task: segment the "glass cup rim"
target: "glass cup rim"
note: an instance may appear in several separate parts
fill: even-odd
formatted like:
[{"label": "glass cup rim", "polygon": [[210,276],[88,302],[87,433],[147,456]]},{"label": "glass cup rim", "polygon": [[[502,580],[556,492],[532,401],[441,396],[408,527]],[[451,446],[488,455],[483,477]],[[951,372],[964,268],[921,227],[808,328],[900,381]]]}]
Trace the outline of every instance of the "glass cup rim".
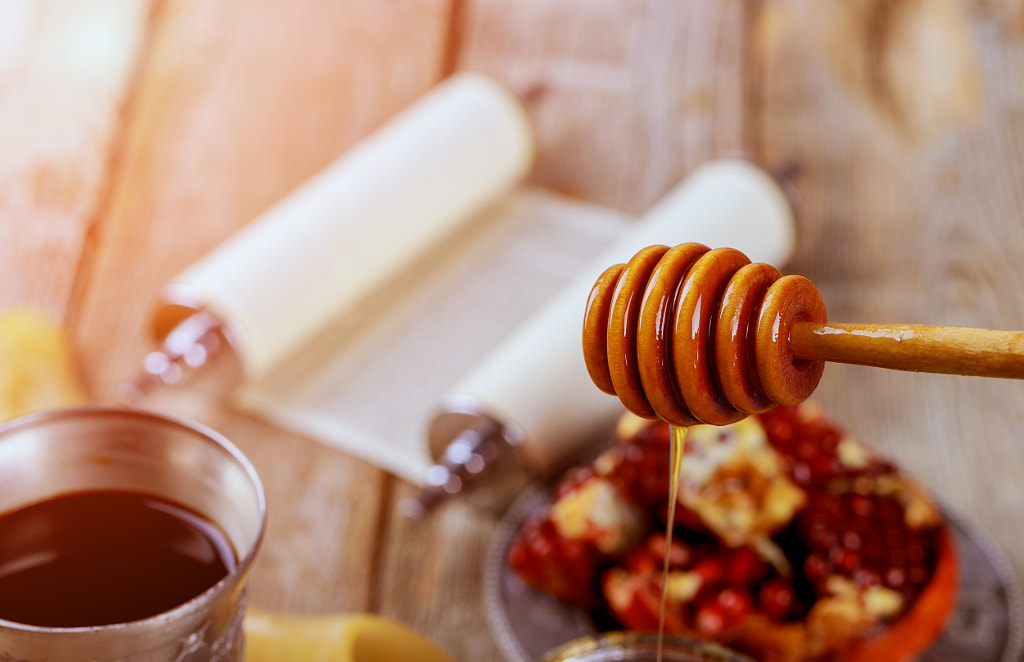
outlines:
[{"label": "glass cup rim", "polygon": [[[580,655],[603,650],[641,645],[649,646],[656,645],[659,637],[658,632],[634,631],[610,631],[584,637],[565,643],[546,653],[538,662],[570,662]],[[684,647],[695,653],[713,657],[718,662],[755,662],[748,657],[738,652],[713,642],[680,635],[665,633],[662,638],[667,651],[672,647]]]},{"label": "glass cup rim", "polygon": [[220,580],[188,600],[168,610],[140,619],[125,622],[91,626],[58,627],[33,625],[0,618],[0,628],[27,632],[54,634],[73,634],[107,632],[126,630],[158,628],[166,621],[172,621],[199,608],[204,603],[220,593],[248,572],[265,535],[267,515],[265,492],[255,468],[245,454],[222,434],[207,426],[187,418],[139,408],[115,405],[84,405],[47,410],[26,414],[0,423],[0,444],[10,434],[19,430],[67,419],[119,416],[147,420],[151,423],[176,427],[207,443],[213,444],[229,454],[250,480],[256,498],[259,521],[257,531],[245,556]]}]

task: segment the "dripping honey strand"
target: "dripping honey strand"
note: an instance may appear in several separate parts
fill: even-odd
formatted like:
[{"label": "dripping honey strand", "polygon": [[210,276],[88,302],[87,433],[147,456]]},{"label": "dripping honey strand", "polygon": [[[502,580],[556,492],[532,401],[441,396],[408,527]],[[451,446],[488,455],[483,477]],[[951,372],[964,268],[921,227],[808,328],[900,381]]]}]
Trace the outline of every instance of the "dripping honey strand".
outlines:
[{"label": "dripping honey strand", "polygon": [[661,662],[663,655],[665,615],[667,606],[669,563],[671,556],[671,546],[673,535],[676,506],[682,466],[682,461],[685,448],[686,428],[679,426],[671,426],[670,445],[670,479],[664,555],[662,573],[662,589],[659,616],[657,651],[657,661]]}]

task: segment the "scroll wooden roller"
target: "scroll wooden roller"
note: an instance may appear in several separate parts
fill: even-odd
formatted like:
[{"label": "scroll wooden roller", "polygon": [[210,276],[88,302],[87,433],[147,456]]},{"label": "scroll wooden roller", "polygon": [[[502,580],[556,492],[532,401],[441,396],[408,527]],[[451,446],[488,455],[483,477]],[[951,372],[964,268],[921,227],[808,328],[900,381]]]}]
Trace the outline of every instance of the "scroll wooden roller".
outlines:
[{"label": "scroll wooden roller", "polygon": [[627,264],[611,266],[597,280],[588,299],[583,330],[584,357],[590,377],[601,390],[617,396],[632,413],[682,426],[698,423],[724,425],[775,406],[800,403],[814,391],[821,377],[825,360],[912,371],[1024,379],[1024,332],[914,325],[828,324],[825,306],[817,289],[806,277],[783,274],[768,264],[751,262],[742,252],[728,248],[712,249],[692,242],[673,247],[653,246],[641,250]]}]

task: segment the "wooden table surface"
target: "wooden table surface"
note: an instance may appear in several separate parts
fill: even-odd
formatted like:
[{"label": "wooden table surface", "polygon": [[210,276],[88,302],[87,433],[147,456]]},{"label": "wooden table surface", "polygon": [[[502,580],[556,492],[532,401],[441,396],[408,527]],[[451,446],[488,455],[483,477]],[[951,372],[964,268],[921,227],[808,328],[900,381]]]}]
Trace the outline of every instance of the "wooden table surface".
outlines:
[{"label": "wooden table surface", "polygon": [[[529,98],[542,150],[531,182],[631,213],[641,213],[697,164],[719,153],[742,149],[771,170],[794,173],[800,200],[797,251],[786,271],[805,274],[819,286],[834,321],[908,322],[1024,330],[1024,5],[1018,0],[337,0],[187,2],[174,0],[0,1],[0,308],[31,305],[64,325],[72,338],[92,398],[109,402],[148,349],[147,320],[162,284],[452,71],[470,69],[491,74]],[[396,508],[413,487],[343,453],[276,429],[207,398],[185,411],[227,434],[251,457],[266,484],[271,510],[268,533],[251,580],[254,605],[292,613],[375,612],[406,622],[434,639],[460,660],[499,660],[481,609],[481,564],[496,520],[465,501],[454,502],[427,521],[406,521]],[[908,374],[830,365],[816,396],[844,426],[909,468],[949,506],[975,520],[1007,552],[1017,577],[1024,577],[1024,384],[1003,380]]]}]

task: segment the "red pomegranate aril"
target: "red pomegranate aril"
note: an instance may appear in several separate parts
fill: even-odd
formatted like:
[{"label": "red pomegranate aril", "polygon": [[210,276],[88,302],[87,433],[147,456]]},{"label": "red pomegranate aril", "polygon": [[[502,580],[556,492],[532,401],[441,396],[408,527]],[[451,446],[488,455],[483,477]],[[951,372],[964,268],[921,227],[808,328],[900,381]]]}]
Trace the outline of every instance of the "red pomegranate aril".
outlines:
[{"label": "red pomegranate aril", "polygon": [[671,433],[668,425],[660,422],[654,422],[645,426],[637,437],[639,441],[667,446],[671,444]]},{"label": "red pomegranate aril", "polygon": [[853,531],[855,531],[863,537],[867,537],[867,536],[877,532],[877,522],[868,517],[856,515],[849,521],[848,528]]},{"label": "red pomegranate aril", "polygon": [[791,468],[791,474],[794,481],[799,485],[806,487],[812,482],[813,475],[809,466],[803,462],[795,462]]},{"label": "red pomegranate aril", "polygon": [[[668,547],[668,556],[669,566],[674,569],[679,569],[687,567],[693,562],[694,554],[693,549],[681,541],[672,539]],[[657,533],[651,535],[647,543],[647,547],[649,551],[663,561],[664,561],[666,553],[666,539],[664,534]]]},{"label": "red pomegranate aril", "polygon": [[763,585],[759,593],[759,602],[761,611],[769,618],[775,620],[783,620],[792,613],[796,599],[794,588],[782,579],[772,579]]},{"label": "red pomegranate aril", "polygon": [[541,558],[551,557],[555,550],[552,539],[544,535],[539,530],[532,533],[526,540],[527,545],[534,555]]},{"label": "red pomegranate aril", "polygon": [[863,542],[860,552],[864,560],[873,564],[884,564],[888,559],[888,551],[882,543],[876,539],[869,538]]},{"label": "red pomegranate aril", "polygon": [[899,549],[903,549],[906,545],[906,539],[904,533],[900,528],[891,527],[886,529],[884,536],[885,542],[890,548]]},{"label": "red pomegranate aril", "polygon": [[878,573],[872,570],[862,568],[853,573],[853,580],[858,586],[865,587],[877,586],[882,584],[882,579]]},{"label": "red pomegranate aril", "polygon": [[828,428],[823,431],[820,443],[821,447],[830,454],[834,454],[842,440],[842,435],[836,430],[832,428]]},{"label": "red pomegranate aril", "polygon": [[874,501],[870,498],[864,495],[854,494],[849,501],[849,506],[852,513],[857,516],[866,518],[871,517],[875,509]]},{"label": "red pomegranate aril", "polygon": [[833,459],[824,455],[817,455],[807,460],[807,462],[812,478],[818,481],[825,481],[832,477],[837,473]]},{"label": "red pomegranate aril", "polygon": [[726,625],[726,618],[725,611],[716,599],[708,599],[701,603],[696,612],[695,623],[698,629],[702,632],[709,635],[715,635],[722,631]]},{"label": "red pomegranate aril", "polygon": [[725,588],[717,595],[717,602],[721,606],[725,618],[726,624],[731,626],[737,624],[753,612],[753,600],[751,596],[748,592],[734,588]]},{"label": "red pomegranate aril", "polygon": [[818,553],[812,553],[806,559],[804,563],[804,573],[811,582],[816,582],[821,581],[831,574],[832,567],[828,560]]},{"label": "red pomegranate aril", "polygon": [[589,556],[591,549],[587,544],[581,541],[572,539],[563,539],[560,546],[560,551],[565,559],[571,563],[575,564],[583,561]]},{"label": "red pomegranate aril", "polygon": [[924,545],[918,542],[913,542],[907,544],[906,551],[908,560],[912,563],[921,563],[925,560],[927,553]]},{"label": "red pomegranate aril", "polygon": [[518,569],[523,567],[528,561],[530,557],[529,551],[522,541],[516,541],[511,547],[509,551],[508,558],[509,564],[514,568]]},{"label": "red pomegranate aril", "polygon": [[922,565],[915,565],[917,564],[911,566],[907,571],[907,577],[912,584],[916,586],[922,586],[927,582],[930,573],[926,567]]},{"label": "red pomegranate aril", "polygon": [[767,571],[767,565],[754,550],[748,547],[742,547],[734,550],[729,561],[729,565],[727,574],[728,580],[731,584],[740,586],[751,585],[761,580]]},{"label": "red pomegranate aril", "polygon": [[808,541],[815,549],[824,550],[831,549],[836,543],[838,539],[837,535],[832,529],[825,525],[813,526],[808,530],[806,536]]},{"label": "red pomegranate aril", "polygon": [[785,446],[794,440],[794,426],[791,419],[784,417],[783,412],[776,411],[771,416],[765,416],[762,420],[767,435],[772,443],[782,446]]},{"label": "red pomegranate aril", "polygon": [[889,550],[888,557],[889,564],[893,567],[900,568],[900,569],[905,568],[907,561],[907,556],[905,551],[901,548],[893,548]]},{"label": "red pomegranate aril", "polygon": [[855,551],[861,549],[861,536],[855,531],[846,531],[842,537],[842,544],[847,549]]},{"label": "red pomegranate aril", "polygon": [[899,505],[890,499],[880,499],[876,506],[876,517],[886,524],[895,525],[902,524],[904,518],[902,510]]},{"label": "red pomegranate aril", "polygon": [[836,568],[848,574],[852,573],[860,568],[861,562],[860,555],[850,550],[834,548],[831,554],[832,560]]},{"label": "red pomegranate aril", "polygon": [[726,569],[723,560],[719,557],[707,557],[697,562],[692,570],[701,577],[703,587],[709,587],[721,584],[725,580],[726,574]]},{"label": "red pomegranate aril", "polygon": [[806,461],[819,456],[820,452],[817,443],[813,440],[805,437],[800,440],[796,447],[795,456],[800,459]]},{"label": "red pomegranate aril", "polygon": [[904,571],[899,568],[891,568],[886,572],[885,579],[886,585],[892,588],[899,589],[904,585],[906,577]]},{"label": "red pomegranate aril", "polygon": [[623,561],[623,565],[632,573],[638,575],[655,575],[661,572],[663,560],[658,558],[646,549],[638,548],[629,553]]}]

